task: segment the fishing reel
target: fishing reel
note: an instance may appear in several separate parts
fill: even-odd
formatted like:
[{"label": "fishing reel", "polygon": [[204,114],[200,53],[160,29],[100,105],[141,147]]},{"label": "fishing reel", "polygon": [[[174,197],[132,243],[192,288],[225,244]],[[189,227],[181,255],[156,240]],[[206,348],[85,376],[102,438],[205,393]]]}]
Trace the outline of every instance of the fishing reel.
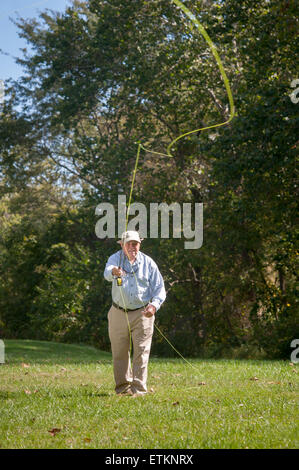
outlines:
[{"label": "fishing reel", "polygon": [[[116,280],[117,286],[122,286],[122,277],[120,276],[116,276]],[[118,269],[121,269],[120,265],[119,267],[118,265]]]}]

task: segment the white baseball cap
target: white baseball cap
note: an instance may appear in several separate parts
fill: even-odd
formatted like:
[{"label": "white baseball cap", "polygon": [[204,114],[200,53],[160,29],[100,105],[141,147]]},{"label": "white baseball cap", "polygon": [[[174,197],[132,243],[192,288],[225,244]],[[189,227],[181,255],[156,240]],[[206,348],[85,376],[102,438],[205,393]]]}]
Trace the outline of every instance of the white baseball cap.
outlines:
[{"label": "white baseball cap", "polygon": [[127,231],[122,233],[121,240],[118,241],[118,243],[122,243],[124,244],[130,241],[136,241],[140,243],[144,239],[141,239],[138,232],[136,231]]}]

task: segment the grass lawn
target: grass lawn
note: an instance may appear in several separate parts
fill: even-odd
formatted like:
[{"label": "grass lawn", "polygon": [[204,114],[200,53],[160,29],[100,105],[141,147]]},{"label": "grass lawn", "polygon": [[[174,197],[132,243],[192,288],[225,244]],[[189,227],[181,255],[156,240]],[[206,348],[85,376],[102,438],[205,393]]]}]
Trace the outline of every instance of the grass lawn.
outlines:
[{"label": "grass lawn", "polygon": [[0,449],[52,448],[155,449],[217,449],[242,448],[293,449],[299,447],[298,418],[298,364],[292,364],[288,361],[210,360],[191,360],[193,367],[178,359],[162,359],[151,357],[148,382],[149,393],[144,397],[115,396],[111,355],[88,346],[70,345],[48,342],[24,340],[5,340],[5,364],[0,365]]}]

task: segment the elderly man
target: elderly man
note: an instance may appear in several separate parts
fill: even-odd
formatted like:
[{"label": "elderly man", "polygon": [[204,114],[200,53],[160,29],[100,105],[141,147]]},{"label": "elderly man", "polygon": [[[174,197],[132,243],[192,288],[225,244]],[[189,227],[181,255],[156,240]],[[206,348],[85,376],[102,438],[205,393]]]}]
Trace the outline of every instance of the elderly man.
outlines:
[{"label": "elderly man", "polygon": [[[163,279],[156,264],[151,258],[140,251],[141,240],[138,233],[134,231],[126,231],[119,242],[122,249],[110,256],[105,267],[104,276],[106,280],[112,282],[112,305],[108,314],[109,336],[112,350],[115,385],[116,394],[141,395],[147,393],[147,370],[153,332],[155,314],[165,300],[166,296]],[[130,356],[130,339],[133,344],[133,361],[131,369]]]}]

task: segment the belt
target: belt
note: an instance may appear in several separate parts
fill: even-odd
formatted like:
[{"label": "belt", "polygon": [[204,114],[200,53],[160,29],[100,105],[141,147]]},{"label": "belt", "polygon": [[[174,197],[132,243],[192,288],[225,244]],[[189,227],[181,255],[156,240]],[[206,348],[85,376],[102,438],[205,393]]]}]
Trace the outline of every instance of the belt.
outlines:
[{"label": "belt", "polygon": [[[131,309],[120,307],[119,305],[112,301],[112,305],[116,308],[122,310],[126,312],[127,311],[135,311],[143,307],[140,307],[136,309]],[[147,305],[144,305],[145,308],[148,304],[145,304]]]}]

